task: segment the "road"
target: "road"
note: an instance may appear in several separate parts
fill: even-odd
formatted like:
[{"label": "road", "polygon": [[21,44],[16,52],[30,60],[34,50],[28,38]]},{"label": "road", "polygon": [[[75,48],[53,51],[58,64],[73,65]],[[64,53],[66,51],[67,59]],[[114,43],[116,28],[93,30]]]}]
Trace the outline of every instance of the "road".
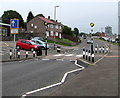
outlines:
[{"label": "road", "polygon": [[66,61],[48,60],[42,60],[36,59],[38,60],[31,60],[20,62],[5,63],[1,66],[3,66],[2,70],[3,72],[3,79],[2,77],[3,85],[3,97],[4,95],[11,96],[20,96],[24,94],[24,93],[35,89],[42,88],[42,87],[56,83],[60,81],[65,72],[75,69],[77,69],[77,66],[75,66],[74,62]]},{"label": "road", "polygon": [[[74,61],[82,57],[82,52],[83,48],[88,49],[90,49],[90,45],[85,42],[88,40],[83,40],[83,42],[82,43],[78,45],[73,48],[69,49],[70,50],[65,52],[67,53],[63,54],[52,54],[47,56],[42,59],[35,59],[27,60],[12,62],[7,62],[2,64],[2,71],[3,91],[3,96],[21,96],[27,92],[44,87],[50,85],[51,85],[60,81],[65,73],[67,72],[79,68],[75,65]],[[94,43],[95,45],[106,46],[106,43],[102,43],[99,41],[95,40]],[[66,48],[68,48],[67,46]]]}]

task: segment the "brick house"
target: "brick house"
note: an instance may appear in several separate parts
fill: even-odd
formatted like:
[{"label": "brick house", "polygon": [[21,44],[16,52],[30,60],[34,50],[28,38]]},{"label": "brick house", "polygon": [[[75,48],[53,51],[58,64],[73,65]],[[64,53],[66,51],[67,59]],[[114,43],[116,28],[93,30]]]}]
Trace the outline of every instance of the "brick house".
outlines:
[{"label": "brick house", "polygon": [[[57,22],[54,21],[43,17],[37,16],[31,20],[27,23],[27,33],[29,33],[33,35],[33,36],[37,36],[45,38],[45,37],[47,33],[47,37],[55,38],[53,37],[57,38],[61,38],[62,28],[63,25],[61,23]],[[47,32],[46,31],[46,26],[44,25],[45,21],[48,25]]]},{"label": "brick house", "polygon": [[103,33],[99,32],[96,32],[97,35],[99,35],[99,37],[106,37],[106,33],[102,32]]}]

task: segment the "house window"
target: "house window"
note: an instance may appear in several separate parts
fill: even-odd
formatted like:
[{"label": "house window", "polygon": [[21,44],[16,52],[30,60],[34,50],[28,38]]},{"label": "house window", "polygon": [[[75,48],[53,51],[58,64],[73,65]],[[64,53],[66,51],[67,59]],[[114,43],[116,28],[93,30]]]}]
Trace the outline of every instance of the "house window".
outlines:
[{"label": "house window", "polygon": [[33,27],[33,24],[31,24],[31,27]]},{"label": "house window", "polygon": [[30,32],[33,33],[33,31]]},{"label": "house window", "polygon": [[59,29],[61,29],[61,26],[59,26]]},{"label": "house window", "polygon": [[59,35],[60,40],[62,37],[60,32]]},{"label": "house window", "polygon": [[34,28],[37,29],[37,26],[35,24]]},{"label": "house window", "polygon": [[58,32],[56,32],[56,36],[58,36]]},{"label": "house window", "polygon": [[54,28],[54,25],[52,24],[51,23],[50,28]]},{"label": "house window", "polygon": [[49,37],[49,32],[47,30],[46,33],[47,37]]},{"label": "house window", "polygon": [[53,31],[51,31],[50,35],[53,36],[54,36]]},{"label": "house window", "polygon": [[55,28],[58,29],[58,25],[55,25]]}]

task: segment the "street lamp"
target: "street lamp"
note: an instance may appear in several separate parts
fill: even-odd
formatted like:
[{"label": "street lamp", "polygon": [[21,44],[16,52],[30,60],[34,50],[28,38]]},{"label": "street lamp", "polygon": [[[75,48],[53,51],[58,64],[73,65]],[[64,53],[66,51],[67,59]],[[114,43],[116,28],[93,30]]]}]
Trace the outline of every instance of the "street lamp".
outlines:
[{"label": "street lamp", "polygon": [[[54,21],[56,21],[56,8],[60,6],[54,6]],[[54,33],[54,51],[55,49],[55,31]]]}]

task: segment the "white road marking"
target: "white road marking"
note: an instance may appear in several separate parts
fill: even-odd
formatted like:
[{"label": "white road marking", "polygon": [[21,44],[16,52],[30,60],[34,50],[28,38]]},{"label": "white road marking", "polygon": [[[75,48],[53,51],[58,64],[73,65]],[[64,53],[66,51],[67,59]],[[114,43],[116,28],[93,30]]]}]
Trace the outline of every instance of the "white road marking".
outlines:
[{"label": "white road marking", "polygon": [[65,61],[62,59],[55,59],[58,61]]},{"label": "white road marking", "polygon": [[80,68],[70,71],[66,72],[63,77],[61,81],[55,84],[50,85],[42,88],[38,89],[28,92],[26,92],[23,96],[22,94],[21,98],[25,98],[26,96],[37,92],[51,88],[62,84],[64,83],[68,75],[68,74],[78,71],[85,69],[86,68],[82,66],[78,64],[77,65],[77,60],[75,60],[75,65],[79,67],[80,67]]},{"label": "white road marking", "polygon": [[49,59],[41,59],[44,60],[51,60]]},{"label": "white road marking", "polygon": [[108,53],[106,54],[101,58],[94,63],[94,65],[100,61],[106,56],[108,55]]},{"label": "white road marking", "polygon": [[73,56],[75,54],[66,54],[68,55],[63,55],[66,56]]},{"label": "white road marking", "polygon": [[65,54],[55,54],[57,55],[53,55],[56,56],[63,56]]},{"label": "white road marking", "polygon": [[81,53],[80,55],[76,55],[76,57],[82,57],[83,55]]},{"label": "white road marking", "polygon": [[74,51],[76,50],[80,50],[78,49],[74,49]]}]

